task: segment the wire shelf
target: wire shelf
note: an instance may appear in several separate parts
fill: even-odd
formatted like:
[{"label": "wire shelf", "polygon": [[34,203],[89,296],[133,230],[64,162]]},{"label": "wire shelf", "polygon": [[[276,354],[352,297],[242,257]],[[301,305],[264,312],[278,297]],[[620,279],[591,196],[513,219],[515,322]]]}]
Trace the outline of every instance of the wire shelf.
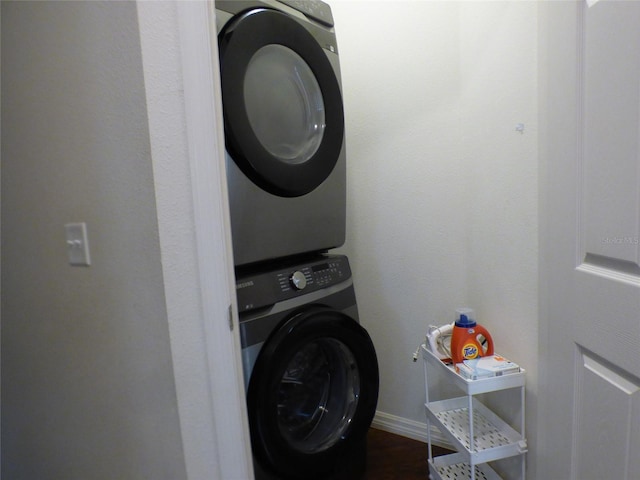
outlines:
[{"label": "wire shelf", "polygon": [[488,464],[484,464],[472,466],[462,461],[460,454],[453,454],[443,456],[435,457],[429,464],[430,475],[433,480],[467,480],[472,478],[472,467],[474,470],[475,476],[475,480],[501,480],[501,478]]},{"label": "wire shelf", "polygon": [[458,450],[463,450],[471,453],[471,463],[476,464],[525,453],[527,449],[526,442],[520,433],[516,431],[478,400],[473,397],[472,402],[473,440],[470,435],[468,397],[459,397],[430,403],[425,405],[428,416],[441,431],[449,437]]}]

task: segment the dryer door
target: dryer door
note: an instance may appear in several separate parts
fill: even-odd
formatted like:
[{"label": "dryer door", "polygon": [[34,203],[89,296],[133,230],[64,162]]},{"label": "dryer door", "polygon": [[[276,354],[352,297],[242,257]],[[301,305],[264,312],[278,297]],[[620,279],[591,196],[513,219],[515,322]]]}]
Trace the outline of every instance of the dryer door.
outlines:
[{"label": "dryer door", "polygon": [[325,52],[309,31],[293,18],[279,11],[267,9],[253,9],[232,19],[219,34],[219,41],[222,95],[227,150],[242,172],[261,188],[276,195],[287,197],[301,196],[312,191],[328,177],[338,160],[342,147],[344,132],[343,104],[338,78]]},{"label": "dryer door", "polygon": [[248,408],[254,454],[261,464],[280,478],[323,478],[337,467],[343,465],[364,439],[375,413],[378,394],[378,368],[376,354],[368,333],[354,320],[339,312],[319,307],[308,309],[289,318],[272,335],[263,348],[253,370],[248,391]]}]

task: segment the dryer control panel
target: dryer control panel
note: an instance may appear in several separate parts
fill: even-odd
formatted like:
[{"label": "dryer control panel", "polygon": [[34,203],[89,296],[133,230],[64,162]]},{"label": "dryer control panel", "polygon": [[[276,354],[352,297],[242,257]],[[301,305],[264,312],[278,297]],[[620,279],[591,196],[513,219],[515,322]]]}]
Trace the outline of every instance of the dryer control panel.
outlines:
[{"label": "dryer control panel", "polygon": [[279,0],[280,2],[289,6],[303,13],[308,17],[320,22],[330,27],[334,27],[334,21],[331,10],[328,4],[318,0]]},{"label": "dryer control panel", "polygon": [[351,277],[351,272],[347,257],[339,255],[326,255],[312,262],[300,263],[290,263],[274,270],[265,270],[252,273],[237,274],[236,289],[239,311],[240,313],[271,305],[288,299],[307,294],[338,284],[347,280]]}]

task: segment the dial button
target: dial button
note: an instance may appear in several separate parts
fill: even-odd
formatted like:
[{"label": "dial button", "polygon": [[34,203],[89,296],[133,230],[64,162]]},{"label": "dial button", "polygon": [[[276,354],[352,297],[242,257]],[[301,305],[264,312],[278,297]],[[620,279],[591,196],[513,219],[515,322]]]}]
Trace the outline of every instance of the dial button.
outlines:
[{"label": "dial button", "polygon": [[305,275],[300,271],[296,271],[291,275],[290,280],[293,286],[296,290],[301,290],[305,288],[307,284],[307,281]]}]

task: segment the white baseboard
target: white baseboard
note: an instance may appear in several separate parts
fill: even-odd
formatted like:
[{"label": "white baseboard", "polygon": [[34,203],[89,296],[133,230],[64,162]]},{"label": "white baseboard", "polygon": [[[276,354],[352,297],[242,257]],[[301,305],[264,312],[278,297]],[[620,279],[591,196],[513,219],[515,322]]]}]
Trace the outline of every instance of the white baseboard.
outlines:
[{"label": "white baseboard", "polygon": [[[427,431],[427,426],[426,422],[420,422],[408,419],[380,411],[376,411],[371,427],[426,443],[428,438]],[[446,448],[453,449],[453,445],[444,437],[436,427],[431,427],[431,439],[434,445]]]}]

